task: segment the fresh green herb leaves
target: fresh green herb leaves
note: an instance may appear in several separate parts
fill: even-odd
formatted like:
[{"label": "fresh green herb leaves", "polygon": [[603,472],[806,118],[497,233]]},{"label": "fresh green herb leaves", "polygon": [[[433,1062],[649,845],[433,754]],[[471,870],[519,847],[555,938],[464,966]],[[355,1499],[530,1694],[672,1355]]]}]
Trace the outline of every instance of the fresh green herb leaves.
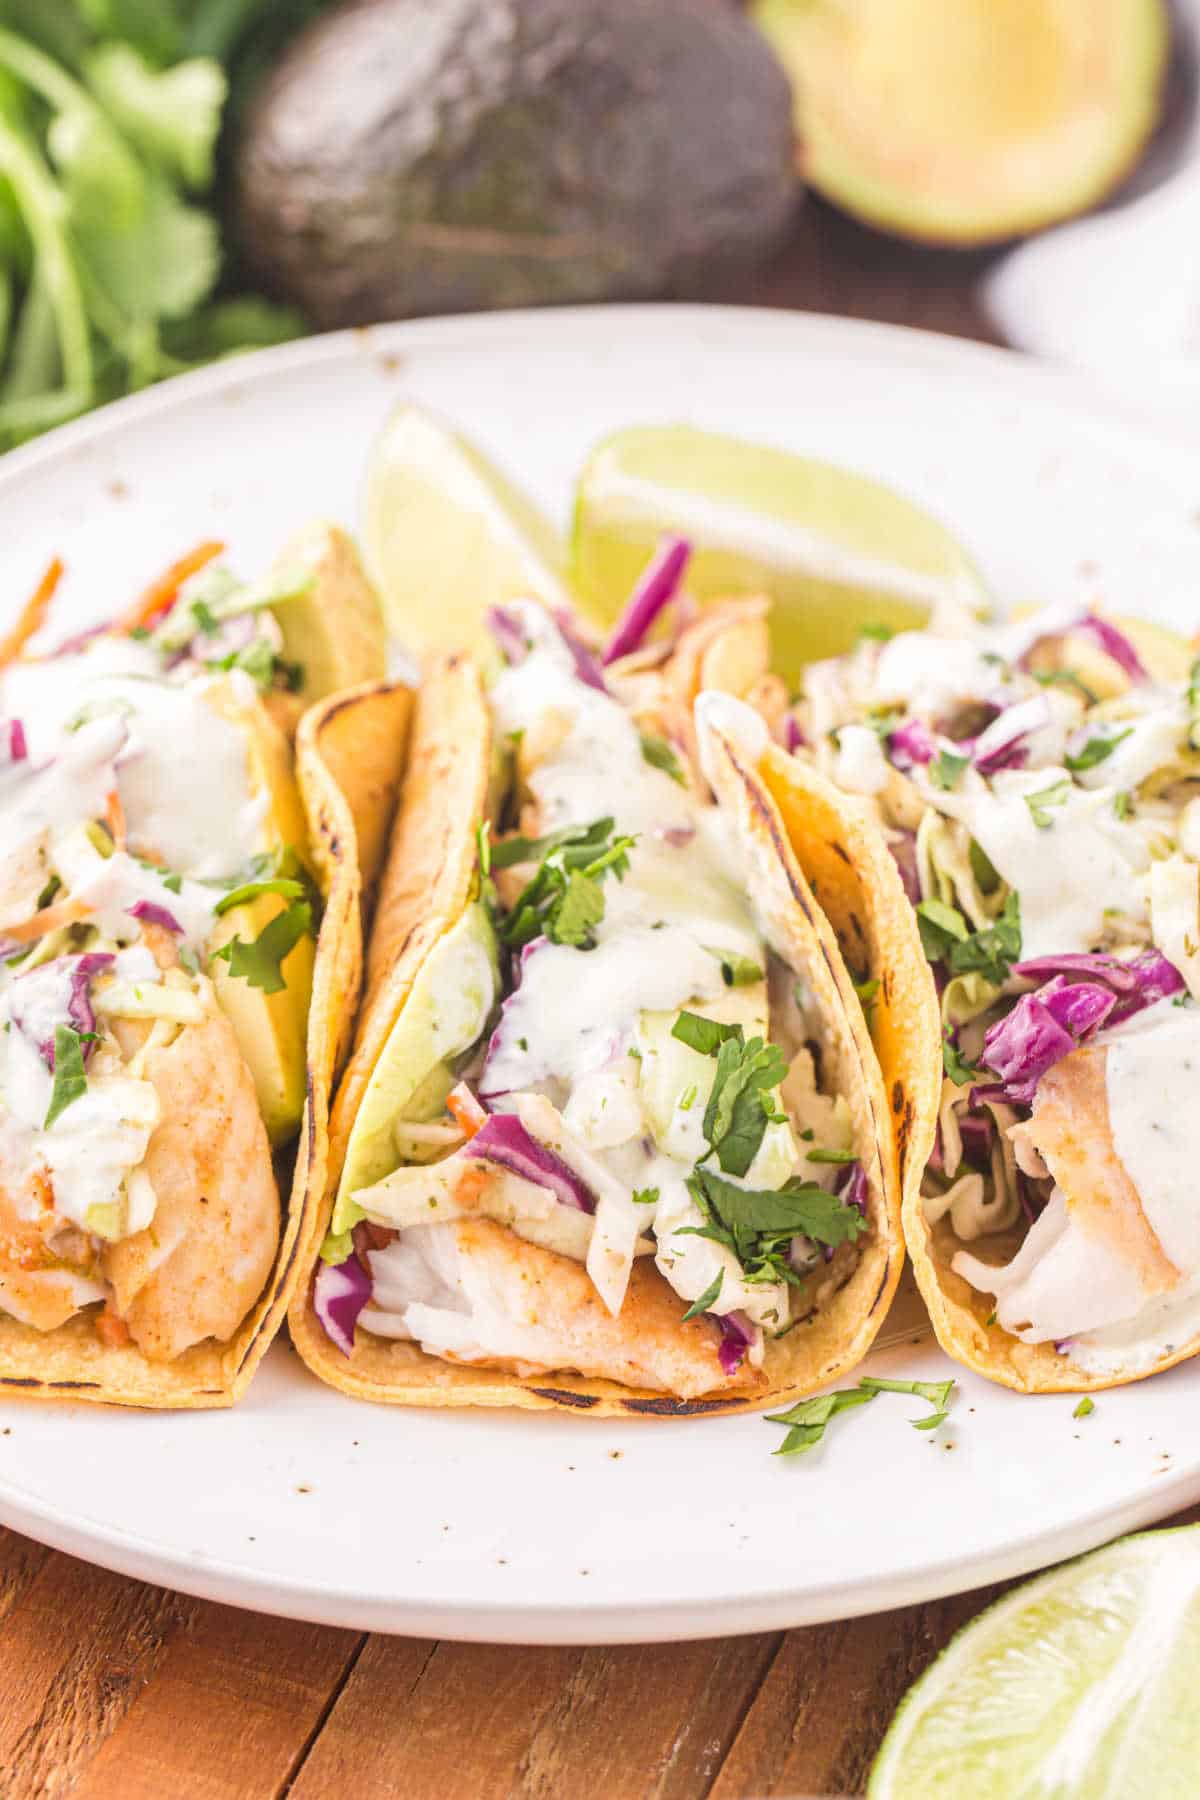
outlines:
[{"label": "fresh green herb leaves", "polygon": [[670,742],[665,737],[642,733],[641,738],[642,755],[647,763],[663,772],[680,785],[686,787],[687,781],[678,754]]},{"label": "fresh green herb leaves", "polygon": [[769,1092],[778,1087],[787,1074],[787,1063],[780,1048],[757,1037],[745,1041],[740,1032],[737,1037],[726,1038],[717,1051],[717,1067],[703,1121],[704,1134],[723,1171],[740,1177],[745,1176],[761,1144],[769,1119],[778,1110],[768,1101]]},{"label": "fresh green herb leaves", "polygon": [[970,760],[968,756],[942,749],[929,765],[929,775],[933,786],[944,791],[953,790]]},{"label": "fresh green herb leaves", "polygon": [[782,1189],[748,1189],[719,1175],[700,1165],[689,1181],[689,1190],[708,1220],[708,1228],[701,1233],[732,1248],[749,1275],[762,1257],[761,1237],[790,1239],[800,1235],[832,1247],[855,1240],[868,1226],[861,1213],[818,1185],[794,1176]]},{"label": "fresh green herb leaves", "polygon": [[1034,824],[1040,830],[1050,829],[1055,821],[1050,809],[1063,806],[1072,791],[1072,784],[1068,776],[1062,779],[1032,793],[1026,794],[1024,798]]},{"label": "fresh green herb leaves", "polygon": [[712,1282],[684,1313],[682,1323],[710,1310],[713,1304],[719,1296],[723,1283],[724,1267],[721,1267]]},{"label": "fresh green herb leaves", "polygon": [[868,1022],[880,988],[880,978],[869,978],[860,982],[856,980],[853,984],[865,1017]]},{"label": "fresh green herb leaves", "polygon": [[806,1160],[812,1163],[835,1165],[843,1165],[851,1163],[857,1160],[855,1153],[851,1150],[845,1150],[817,1147],[807,1153]]},{"label": "fresh green herb leaves", "polygon": [[655,1186],[642,1189],[634,1189],[632,1193],[632,1200],[634,1204],[643,1205],[656,1205],[660,1197],[660,1189]]},{"label": "fresh green herb leaves", "polygon": [[972,1063],[965,1058],[954,1043],[953,1034],[948,1030],[943,1033],[943,1065],[945,1075],[958,1086],[963,1086],[980,1078],[982,1072],[978,1065]]},{"label": "fresh green herb leaves", "polygon": [[936,1410],[911,1422],[917,1430],[933,1430],[944,1422],[956,1384],[953,1379],[938,1383],[876,1379],[865,1376],[856,1387],[806,1399],[781,1414],[766,1415],[768,1422],[788,1426],[788,1433],[775,1455],[793,1455],[805,1452],[820,1442],[830,1421],[842,1412],[871,1402],[883,1392],[909,1394],[928,1401]]},{"label": "fresh green herb leaves", "polygon": [[594,928],[604,916],[603,878],[610,873],[622,880],[628,869],[628,854],[636,839],[626,835],[613,836],[614,819],[607,817],[587,827],[569,827],[540,839],[513,838],[491,846],[491,868],[501,869],[539,857],[540,865],[498,928],[503,942],[516,949],[545,934],[552,942],[587,949],[594,943]]},{"label": "fresh green herb leaves", "polygon": [[1127,791],[1120,791],[1114,796],[1113,805],[1113,811],[1115,816],[1122,821],[1126,820],[1133,815],[1133,802],[1132,795]]},{"label": "fresh green herb leaves", "polygon": [[883,642],[889,641],[895,634],[893,627],[880,622],[868,622],[860,627],[858,638]]},{"label": "fresh green herb leaves", "polygon": [[1067,754],[1064,759],[1066,768],[1075,774],[1092,769],[1105,761],[1121,743],[1131,735],[1133,727],[1129,727],[1112,735],[1099,735],[1089,738],[1077,755]]},{"label": "fresh green herb leaves", "polygon": [[281,965],[304,936],[313,934],[313,909],[309,900],[293,900],[268,923],[251,943],[237,936],[213,953],[216,958],[227,962],[231,977],[246,980],[250,986],[269,994],[283,991],[287,986]]},{"label": "fresh green herb leaves", "polygon": [[1085,1395],[1078,1403],[1071,1414],[1074,1419],[1084,1419],[1093,1413],[1095,1409],[1094,1402],[1090,1397]]},{"label": "fresh green herb leaves", "polygon": [[863,1377],[859,1385],[873,1395],[884,1393],[908,1394],[925,1400],[936,1410],[911,1421],[916,1430],[931,1430],[942,1424],[947,1416],[950,1399],[956,1384],[952,1378],[938,1383]]},{"label": "fresh green herb leaves", "polygon": [[264,879],[250,880],[233,889],[222,897],[214,907],[214,914],[219,917],[236,907],[249,902],[264,894],[271,893],[292,900],[306,897],[306,885],[298,879],[279,876]]},{"label": "fresh green herb leaves", "polygon": [[1006,980],[1011,964],[1019,959],[1021,951],[1021,933],[1018,896],[1011,890],[1005,899],[1003,910],[993,926],[972,933],[966,918],[955,908],[935,899],[920,902],[916,909],[923,948],[930,962],[944,961],[952,974],[979,973],[998,986]]},{"label": "fresh green herb leaves", "polygon": [[700,1054],[710,1056],[716,1055],[721,1045],[727,1040],[742,1037],[741,1025],[721,1023],[687,1010],[680,1012],[672,1028],[672,1036]]},{"label": "fresh green herb leaves", "polygon": [[750,985],[765,979],[765,970],[757,960],[735,951],[728,951],[707,945],[703,947],[720,962],[724,984],[730,987]]},{"label": "fresh green herb leaves", "polygon": [[1082,680],[1077,671],[1070,669],[1054,669],[1042,671],[1032,671],[1034,679],[1042,686],[1063,686],[1077,691],[1089,706],[1098,704],[1099,696]]},{"label": "fresh green herb leaves", "polygon": [[87,1091],[87,1080],[82,1046],[96,1040],[96,1033],[80,1032],[69,1026],[57,1024],[54,1035],[54,1081],[43,1128],[48,1131],[63,1112]]}]

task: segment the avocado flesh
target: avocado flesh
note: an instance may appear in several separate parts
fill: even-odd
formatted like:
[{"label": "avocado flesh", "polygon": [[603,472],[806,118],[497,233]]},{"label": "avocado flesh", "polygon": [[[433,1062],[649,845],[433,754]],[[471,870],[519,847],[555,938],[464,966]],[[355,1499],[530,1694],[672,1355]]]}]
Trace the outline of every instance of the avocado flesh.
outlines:
[{"label": "avocado flesh", "polygon": [[831,200],[868,222],[919,241],[978,245],[1025,233],[1088,209],[1112,189],[1135,163],[1158,119],[1168,54],[1168,18],[1161,0],[905,0],[753,0],[752,13],[792,77],[806,180]]},{"label": "avocado flesh", "polygon": [[331,1225],[336,1234],[348,1229],[362,1215],[351,1194],[384,1178],[400,1165],[394,1130],[398,1120],[421,1122],[439,1117],[456,1080],[455,1061],[479,1039],[487,1024],[499,992],[498,957],[495,936],[484,905],[476,902],[430,951],[404,1001],[373,1072],[351,1132]]},{"label": "avocado flesh", "polygon": [[306,704],[367,681],[382,679],[386,673],[386,642],[382,606],[378,593],[366,576],[353,541],[341,527],[317,520],[291,538],[276,561],[278,572],[305,570],[313,577],[309,588],[272,610],[283,635],[283,656],[301,669],[299,699]]},{"label": "avocado flesh", "polygon": [[218,1003],[232,1025],[242,1054],[253,1078],[261,1112],[273,1148],[286,1143],[299,1130],[306,1094],[307,1019],[311,996],[316,941],[310,936],[302,937],[280,965],[286,988],[271,995],[230,974],[228,964],[212,955],[235,937],[252,942],[286,903],[279,896],[267,894],[221,915],[209,943],[210,969]]},{"label": "avocado flesh", "polygon": [[329,13],[297,38],[256,99],[236,153],[236,225],[245,256],[271,290],[292,297],[319,326],[361,324],[419,313],[704,292],[774,249],[787,231],[799,193],[788,82],[766,43],[736,7],[703,0],[359,0]]},{"label": "avocado flesh", "polygon": [[[284,904],[280,896],[267,894],[218,917],[209,944],[209,969],[219,1005],[232,1024],[240,1050],[253,1078],[260,1107],[272,1145],[277,1147],[295,1135],[300,1125],[306,1093],[307,1028],[316,944],[310,936],[301,939],[281,964],[286,989],[271,995],[230,974],[228,965],[211,954],[237,936],[252,942]],[[252,790],[268,797],[261,831],[263,849],[292,849],[302,861],[306,858],[307,828],[288,740],[257,697],[247,700],[228,676],[214,680],[206,692],[211,705],[240,726],[246,737],[248,774]]]}]

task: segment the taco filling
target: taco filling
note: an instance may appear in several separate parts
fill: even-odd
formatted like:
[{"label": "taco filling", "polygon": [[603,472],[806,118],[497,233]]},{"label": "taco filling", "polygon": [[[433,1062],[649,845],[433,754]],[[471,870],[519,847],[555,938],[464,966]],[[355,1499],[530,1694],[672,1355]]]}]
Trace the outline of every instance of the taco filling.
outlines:
[{"label": "taco filling", "polygon": [[[106,629],[45,658],[13,660],[3,674],[0,736],[0,1315],[45,1334],[84,1313],[106,1347],[134,1346],[150,1361],[169,1362],[200,1341],[230,1339],[268,1282],[280,1234],[280,1204],[271,1152],[297,1129],[303,1090],[305,1020],[313,955],[313,897],[303,865],[303,818],[291,776],[290,750],[260,698],[276,672],[261,665],[258,679],[238,660],[246,646],[266,640],[253,594],[224,581],[225,609],[198,633],[191,603],[185,605],[186,639],[171,595],[138,634]],[[230,606],[235,590],[251,604]]]},{"label": "taco filling", "polygon": [[978,1319],[1098,1380],[1147,1372],[1200,1335],[1200,1219],[1191,1185],[1200,1153],[1200,1004],[1200,670],[1163,634],[1098,618],[1043,617],[946,639],[918,631],[864,639],[851,655],[810,667],[795,721],[796,753],[875,813],[909,890],[940,997],[944,1071],[936,1144],[922,1188],[924,1230],[909,1242],[921,1273],[927,1255]]},{"label": "taco filling", "polygon": [[663,675],[668,648],[621,644],[603,668],[566,626],[532,603],[508,606],[493,622],[502,655],[486,696],[499,763],[491,829],[481,827],[480,891],[422,966],[355,1119],[312,1300],[328,1336],[348,1357],[364,1336],[413,1342],[431,1357],[533,1375],[562,1370],[687,1397],[759,1390],[778,1342],[811,1321],[850,1280],[877,1230],[878,1160],[862,1114],[842,1093],[827,1021],[793,951],[791,895],[780,901],[781,861],[746,828],[746,779],[768,742],[761,712],[724,692],[681,695]]}]

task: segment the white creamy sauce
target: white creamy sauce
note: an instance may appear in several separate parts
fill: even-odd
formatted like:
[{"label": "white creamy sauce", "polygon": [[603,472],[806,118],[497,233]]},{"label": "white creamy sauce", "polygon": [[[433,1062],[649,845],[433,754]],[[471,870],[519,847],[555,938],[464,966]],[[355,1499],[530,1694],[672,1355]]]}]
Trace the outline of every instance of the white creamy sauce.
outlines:
[{"label": "white creamy sauce", "polygon": [[[587,1183],[597,1200],[586,1248],[586,1268],[609,1313],[619,1315],[633,1261],[652,1233],[659,1269],[685,1302],[696,1301],[721,1277],[710,1312],[742,1311],[772,1331],[788,1322],[787,1286],[748,1283],[730,1250],[686,1230],[704,1223],[685,1181],[708,1148],[702,1125],[716,1064],[673,1037],[671,1027],[684,1008],[767,1035],[766,946],[747,894],[747,872],[720,811],[647,762],[634,720],[614,698],[579,681],[568,651],[540,608],[518,608],[529,654],[497,679],[491,701],[498,736],[518,734],[538,834],[613,817],[616,831],[636,836],[624,879],[604,878],[605,911],[589,950],[540,941],[520,958],[518,979],[489,1047],[479,1092],[503,1110],[514,1110],[533,1138],[558,1154]],[[526,1356],[531,1363],[570,1366],[570,1349],[496,1311],[486,1276],[458,1252],[449,1226],[428,1224],[371,1256],[376,1288],[362,1324],[386,1335],[410,1336],[442,1354]],[[727,695],[701,694],[694,709],[702,755],[718,731],[747,765],[757,764],[769,739],[759,715]],[[746,1177],[747,1185],[777,1186],[804,1166],[788,1123],[772,1123]],[[721,954],[748,958],[763,976],[730,988],[722,976]],[[513,1207],[512,1229],[528,1237],[543,1229],[539,1204]],[[759,1340],[750,1349],[751,1362],[762,1360]],[[436,1215],[447,1218],[439,1188]],[[355,1198],[373,1211],[368,1193]]]},{"label": "white creamy sauce", "polygon": [[870,795],[880,792],[890,780],[891,767],[885,755],[878,733],[868,727],[847,724],[838,731],[833,780],[840,786],[852,792]]},{"label": "white creamy sauce", "polygon": [[875,696],[879,703],[903,705],[924,718],[932,719],[951,712],[967,701],[1003,701],[1011,696],[1011,679],[978,637],[944,637],[916,631],[897,633],[881,647],[876,665]]},{"label": "white creamy sauce", "polygon": [[1183,1008],[1172,1007],[1153,1030],[1113,1034],[1108,1043],[1105,1074],[1110,1127],[1116,1151],[1141,1200],[1142,1209],[1168,1257],[1185,1277],[1200,1276],[1200,1205],[1196,1194],[1200,1159],[1200,1007],[1190,1005]]},{"label": "white creamy sauce", "polygon": [[1148,859],[1138,837],[1122,831],[1112,812],[1110,791],[1087,793],[1075,787],[1064,769],[1004,770],[993,777],[990,791],[929,796],[941,811],[962,821],[1000,874],[1019,894],[1023,958],[1092,950],[1102,939],[1106,910],[1115,909],[1135,917],[1145,916],[1145,903],[1137,877]]},{"label": "white creamy sauce", "polygon": [[1177,760],[1183,750],[1188,721],[1186,709],[1178,698],[1161,698],[1140,716],[1120,717],[1086,733],[1086,737],[1115,740],[1115,746],[1103,760],[1090,769],[1079,770],[1075,777],[1083,787],[1133,790],[1157,770]]}]

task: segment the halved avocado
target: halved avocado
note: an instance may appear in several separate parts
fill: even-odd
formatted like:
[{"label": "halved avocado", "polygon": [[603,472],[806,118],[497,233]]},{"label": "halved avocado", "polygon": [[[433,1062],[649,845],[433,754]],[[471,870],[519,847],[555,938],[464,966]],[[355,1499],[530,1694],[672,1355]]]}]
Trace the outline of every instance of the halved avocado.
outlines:
[{"label": "halved avocado", "polygon": [[974,245],[1022,234],[1088,209],[1112,189],[1132,167],[1158,119],[1168,55],[1169,24],[1164,0],[755,0],[751,11],[792,77],[806,179],[849,213],[900,235],[930,242]]},{"label": "halved avocado", "polygon": [[352,538],[338,525],[316,520],[291,537],[277,559],[276,570],[294,573],[298,568],[312,573],[312,586],[273,610],[283,636],[283,655],[301,668],[300,699],[307,704],[363,682],[382,679],[386,673],[386,636],[381,598],[365,572]]}]

